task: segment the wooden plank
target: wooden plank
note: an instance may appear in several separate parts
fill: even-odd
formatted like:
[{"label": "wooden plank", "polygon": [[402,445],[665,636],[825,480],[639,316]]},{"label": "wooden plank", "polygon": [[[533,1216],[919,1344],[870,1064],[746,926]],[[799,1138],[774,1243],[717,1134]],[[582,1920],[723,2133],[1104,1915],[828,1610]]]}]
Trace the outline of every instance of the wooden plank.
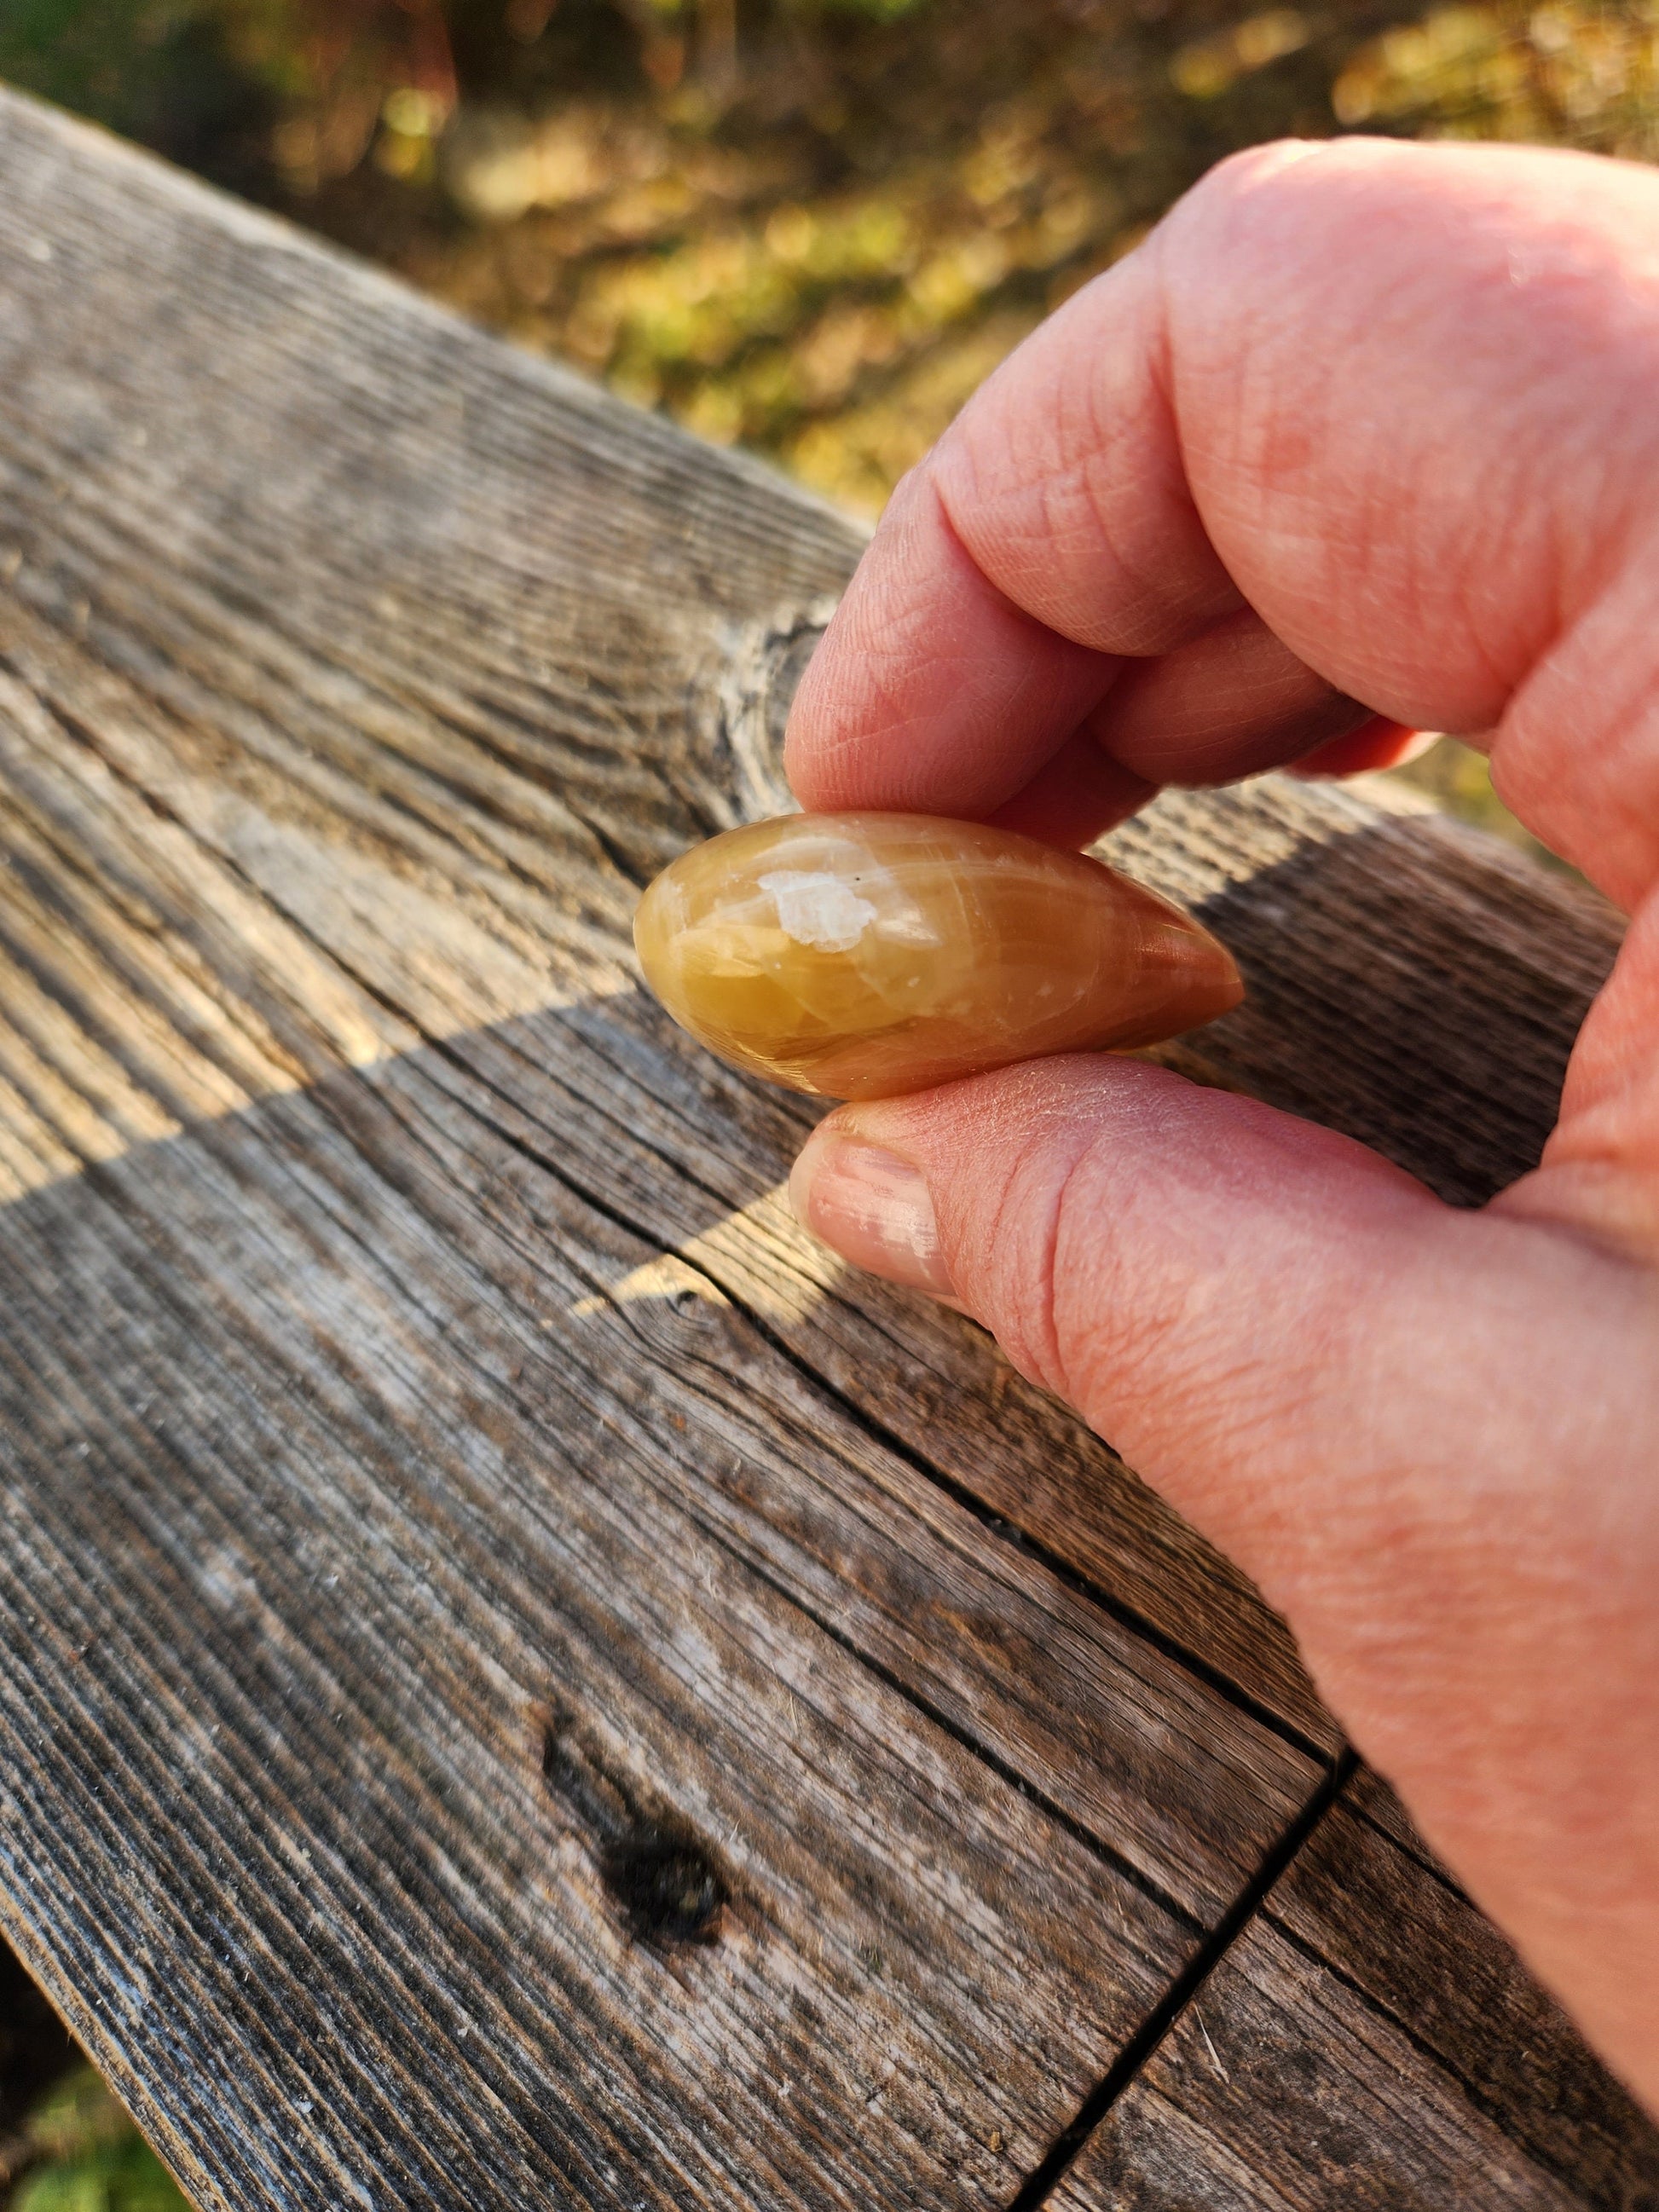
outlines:
[{"label": "wooden plank", "polygon": [[[0,163],[0,1265],[13,1323],[0,1363],[7,1925],[204,2203],[1003,2203],[1224,1920],[1337,1744],[1284,1632],[1244,1583],[964,1322],[831,1267],[787,1223],[776,1188],[810,1116],[696,1054],[635,988],[626,933],[637,884],[691,836],[777,804],[776,726],[856,535],[758,469],[705,451],[104,140],[3,99]],[[1236,795],[1169,798],[1119,841],[1131,863],[1211,911],[1246,959],[1252,1001],[1181,1063],[1354,1127],[1461,1199],[1477,1196],[1536,1151],[1572,1027],[1616,935],[1604,911],[1480,842],[1273,779]],[[1381,2158],[1441,2091],[1408,2070],[1364,2108]],[[641,1940],[641,1894],[674,1921],[725,1909],[714,1943]]]},{"label": "wooden plank", "polygon": [[[9,107],[3,215],[60,312],[6,309],[0,451],[9,589],[0,613],[0,1161],[9,1181],[0,1254],[9,1328],[0,1360],[8,1924],[204,2202],[814,2205],[1003,2199],[1212,1925],[1318,1780],[1318,1761],[977,1511],[825,1385],[777,1333],[824,1298],[799,1264],[735,1303],[693,1250],[767,1191],[799,1123],[692,1060],[635,990],[626,939],[636,874],[696,829],[686,695],[726,678],[736,618],[843,572],[851,542],[816,510],[605,404],[99,141]],[[726,1121],[733,1192],[712,1188],[672,1112],[668,1073]],[[178,303],[110,345],[113,297],[147,258],[145,288]],[[54,261],[30,258],[46,199]]]},{"label": "wooden plank", "polygon": [[[1639,2212],[1659,2204],[1659,2136],[1455,1886],[1372,1823],[1375,1782],[1364,1775],[1316,1832],[1243,1937],[1181,2012],[1167,2038],[1109,2112],[1052,2199],[1057,2212],[1270,2212],[1333,2205],[1398,2212],[1593,2206],[1600,2212]],[[1409,2110],[1410,2125],[1392,2125],[1382,2114]]]},{"label": "wooden plank", "polygon": [[[532,885],[591,903],[613,929],[634,886],[691,836],[781,800],[772,741],[816,621],[857,550],[854,533],[758,472],[728,467],[538,365],[509,359],[373,278],[343,290],[327,258],[248,217],[204,216],[200,195],[163,194],[166,220],[133,210],[129,250],[189,262],[192,317],[126,327],[114,361],[95,270],[118,288],[96,173],[75,192],[15,125],[13,316],[27,319],[9,360],[21,440],[7,491],[19,590],[70,631],[82,619],[112,659],[197,726],[204,812],[226,817],[227,735],[251,751],[295,738],[321,804],[351,808],[362,778],[437,836],[452,869],[463,836],[491,920]],[[1606,915],[1483,844],[1463,855],[1452,830],[1425,848],[1355,799],[1271,780],[1245,793],[1170,798],[1119,840],[1132,865],[1215,912],[1247,962],[1254,1003],[1187,1062],[1356,1128],[1457,1195],[1482,1191],[1537,1149],[1576,1020],[1614,940]],[[963,1331],[873,1286],[842,1285],[827,1311],[802,1249],[772,1211],[726,1239],[817,1310],[812,1353],[838,1389],[1139,1620],[1325,1751],[1335,1740],[1283,1636],[1245,1586],[1092,1440]],[[644,1039],[613,1091],[645,1079],[680,1124],[674,1157],[735,1211],[779,1181],[805,1122],[799,1110],[708,1079],[645,1005],[609,1010]],[[639,1224],[675,1244],[709,1225],[663,1198],[650,1157]],[[295,857],[267,842],[244,860],[278,896],[317,891],[290,879]],[[416,1021],[473,1026],[428,976]],[[31,261],[46,192],[58,261]],[[299,687],[272,732],[267,678]],[[891,1387],[895,1335],[906,1357],[902,1386]],[[722,1255],[736,1296],[753,1277]],[[26,342],[35,324],[52,331],[44,357]]]},{"label": "wooden plank", "polygon": [[[861,1560],[907,1576],[922,1622],[953,1600],[994,1629],[973,1565],[951,1591],[848,1511],[837,1527],[847,1598],[823,1626],[701,1507],[715,1471],[799,1532],[812,1503],[790,1489],[787,1432],[729,1413],[720,1322],[659,1321],[680,1363],[715,1367],[714,1404],[641,1359],[614,1306],[570,1318],[631,1247],[598,1220],[541,1255],[497,1161],[518,1264],[455,1240],[410,1167],[456,1136],[442,1094],[405,1060],[380,1091],[349,1075],[53,1185],[9,1210],[0,1267],[10,1319],[0,1391],[8,1468],[5,1887],[74,2014],[204,2202],[327,2203],[348,2184],[434,2204],[530,2203],[561,2189],[592,2204],[1000,2200],[1007,2157],[1028,2159],[1158,1988],[1191,1935],[1083,1830],[1006,1779],[901,1685],[854,1657]],[[722,1940],[676,1961],[629,1929],[627,1860],[668,1837],[732,1893]]]},{"label": "wooden plank", "polygon": [[[635,889],[689,838],[775,800],[772,728],[815,619],[857,551],[855,534],[772,479],[724,464],[547,369],[504,355],[376,279],[343,285],[331,258],[178,186],[129,191],[125,242],[114,248],[99,171],[74,179],[13,107],[6,544],[15,602],[45,623],[10,647],[23,677],[64,716],[116,723],[119,772],[219,846],[284,911],[338,892],[337,855],[318,869],[292,833],[259,830],[258,764],[276,754],[300,821],[381,794],[442,888],[422,906],[405,866],[356,883],[349,921],[359,971],[417,1025],[447,1034],[546,1001],[550,969],[580,998],[555,949],[574,920],[604,933],[611,966],[604,1056],[615,1062],[625,1024],[629,1061],[588,1072],[629,1128],[640,1085],[664,1101],[648,1145],[633,1146],[632,1218],[675,1246],[778,1185],[806,1124],[802,1109],[711,1076],[629,987],[617,953]],[[971,1334],[862,1285],[838,1297],[814,1342],[823,1371],[880,1424],[1034,1535],[1121,1605],[1326,1751],[1335,1741],[1281,1632],[1238,1577]],[[726,1285],[740,1296],[757,1267],[793,1281],[781,1304],[821,1309],[820,1265],[771,1208],[725,1241],[753,1261]],[[188,271],[191,317],[142,319],[111,359],[109,288],[146,257],[163,288],[169,258]],[[158,762],[131,700],[99,710],[113,671],[171,717]],[[484,979],[462,917],[521,956],[511,985]],[[397,930],[447,939],[448,963],[410,964]],[[49,218],[55,261],[29,259]],[[908,1371],[892,1388],[894,1334]],[[662,1188],[665,1148],[684,1172]],[[604,1172],[622,1174],[606,1133]]]},{"label": "wooden plank", "polygon": [[1370,1826],[1371,1792],[1364,1786],[1315,1834],[1291,1877],[1269,1902],[1268,1917],[1300,1948],[1316,1955],[1368,1999],[1462,2087],[1465,2097],[1533,2162],[1592,2204],[1622,2212],[1639,2204],[1659,2205],[1659,2133],[1587,2052],[1559,2009],[1537,1988],[1505,1942],[1444,1874]]}]

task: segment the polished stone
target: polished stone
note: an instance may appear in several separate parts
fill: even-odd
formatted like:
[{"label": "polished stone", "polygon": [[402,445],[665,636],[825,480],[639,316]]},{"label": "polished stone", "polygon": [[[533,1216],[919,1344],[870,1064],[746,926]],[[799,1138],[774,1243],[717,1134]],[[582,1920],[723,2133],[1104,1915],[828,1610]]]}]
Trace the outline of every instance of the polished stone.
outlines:
[{"label": "polished stone", "polygon": [[673,1018],[722,1058],[797,1090],[849,1100],[893,1095],[1038,1055],[1147,1044],[1202,1024],[1237,1003],[1242,989],[1232,958],[1215,939],[1177,909],[1094,860],[981,824],[902,814],[852,813],[783,817],[728,832],[684,854],[646,890],[635,922],[635,942],[647,979]]}]

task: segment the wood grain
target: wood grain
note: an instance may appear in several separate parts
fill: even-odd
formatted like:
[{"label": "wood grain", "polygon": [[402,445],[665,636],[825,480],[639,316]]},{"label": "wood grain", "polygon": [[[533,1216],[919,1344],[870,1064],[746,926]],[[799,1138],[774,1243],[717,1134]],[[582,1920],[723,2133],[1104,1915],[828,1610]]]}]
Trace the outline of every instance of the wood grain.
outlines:
[{"label": "wood grain", "polygon": [[[1091,2138],[1052,2200],[1064,2212],[1234,2212],[1342,2205],[1358,2212],[1428,2212],[1468,2205],[1648,2212],[1659,2204],[1659,2135],[1587,2052],[1560,2012],[1535,1988],[1508,1946],[1449,1881],[1370,1821],[1374,1780],[1365,1776],[1316,1831],[1246,1934],[1184,2008],[1169,2035]],[[1410,2110],[1408,2126],[1378,2122],[1382,2110]]]},{"label": "wood grain", "polygon": [[[0,95],[0,1881],[7,1930],[204,2204],[1008,2205],[1179,1985],[1223,1948],[1340,1745],[1283,1629],[1246,1583],[965,1322],[839,1270],[793,1227],[777,1189],[811,1115],[696,1053],[636,987],[627,929],[639,883],[694,836],[781,804],[775,741],[791,689],[860,540],[824,509],[96,136]],[[1352,1128],[1459,1200],[1478,1199],[1536,1154],[1574,1026],[1617,941],[1605,910],[1476,840],[1338,794],[1271,779],[1237,794],[1170,795],[1116,842],[1128,864],[1209,914],[1242,952],[1252,998],[1178,1063]],[[1333,2027],[1341,1868],[1291,1917],[1249,1918],[1212,1986],[1277,1943],[1275,2036],[1305,2057]],[[1370,2087],[1359,2134],[1383,2160],[1471,2073],[1449,2012],[1443,2041]],[[1571,2201],[1591,2201],[1635,2124],[1612,2104],[1572,2141],[1516,2118]],[[1470,2204],[1509,2202],[1467,2148],[1441,2164]],[[1424,1936],[1433,1973],[1457,1977],[1462,1923]],[[1487,2059],[1517,2115],[1548,2086]],[[1392,1892],[1356,1859],[1353,1893],[1385,1915]],[[1416,1880],[1430,1869],[1352,1814]]]},{"label": "wood grain", "polygon": [[[732,616],[842,573],[851,541],[787,494],[769,530],[757,482],[553,379],[273,233],[250,243],[204,197],[19,109],[12,211],[54,179],[53,252],[76,267],[44,361],[11,324],[0,456],[12,575],[0,626],[6,1211],[0,1243],[9,1321],[0,1410],[9,1500],[7,1886],[18,1940],[204,2201],[325,2204],[356,2189],[438,2204],[1001,2202],[1218,1917],[1318,1778],[1317,1762],[974,1510],[824,1384],[776,1332],[826,1303],[765,1206],[799,1125],[692,1062],[635,990],[626,942],[636,874],[700,827],[686,696],[729,679]],[[108,162],[150,257],[191,275],[187,328],[147,322],[112,365],[94,276],[134,263],[110,228]],[[654,1942],[636,1876],[669,1850],[704,1943]],[[738,1218],[778,1279],[736,1301],[698,1257]],[[723,1126],[722,1190],[674,1110],[675,1085]],[[199,356],[216,368],[192,400],[179,377]],[[55,446],[65,391],[88,395]]]}]

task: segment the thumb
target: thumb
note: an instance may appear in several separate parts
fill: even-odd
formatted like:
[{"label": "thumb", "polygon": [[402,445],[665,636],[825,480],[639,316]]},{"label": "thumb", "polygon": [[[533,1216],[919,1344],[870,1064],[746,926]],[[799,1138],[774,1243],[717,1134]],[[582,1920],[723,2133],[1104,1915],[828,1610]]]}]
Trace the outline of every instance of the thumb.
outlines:
[{"label": "thumb", "polygon": [[1341,1136],[1137,1062],[1094,1056],[1036,1062],[912,1097],[840,1109],[814,1133],[791,1185],[805,1223],[852,1261],[953,1300],[989,1328],[1024,1373],[1071,1401],[1146,1479],[1251,1573],[1295,1629],[1321,1687],[1363,1750],[1401,1787],[1426,1832],[1633,2083],[1659,2100],[1659,1974],[1633,1995],[1629,1959],[1659,1960],[1659,1490],[1650,1475],[1659,1414],[1659,1273],[1560,1220],[1450,1209],[1403,1172]]},{"label": "thumb", "polygon": [[[1339,1434],[1352,1442],[1352,1392],[1374,1362],[1375,1332],[1411,1296],[1399,1279],[1408,1271],[1435,1290],[1432,1247],[1457,1219],[1402,1170],[1334,1133],[1132,1060],[1093,1055],[1040,1060],[913,1096],[842,1108],[818,1127],[791,1179],[795,1208],[809,1228],[855,1264],[956,1302],[990,1328],[1024,1374],[1068,1400],[1189,1510],[1201,1502],[1231,1524],[1227,1491],[1267,1451],[1283,1481],[1287,1446],[1316,1462]],[[1256,1505],[1238,1538],[1257,1550]]]},{"label": "thumb", "polygon": [[[1304,1595],[1299,1577],[1389,1505],[1411,1464],[1466,1463],[1471,1446],[1539,1443],[1537,1389],[1509,1373],[1529,1331],[1553,1334],[1565,1267],[1594,1274],[1620,1263],[1545,1224],[1456,1212],[1380,1157],[1337,1133],[1133,1060],[1092,1054],[1037,1061],[909,1097],[843,1107],[821,1124],[798,1163],[791,1190],[805,1224],[855,1264],[949,1298],[988,1327],[1024,1374],[1071,1401],[1144,1474],[1242,1561],[1279,1603]],[[1480,1407],[1477,1377],[1486,1365],[1502,1375],[1501,1404]]]}]

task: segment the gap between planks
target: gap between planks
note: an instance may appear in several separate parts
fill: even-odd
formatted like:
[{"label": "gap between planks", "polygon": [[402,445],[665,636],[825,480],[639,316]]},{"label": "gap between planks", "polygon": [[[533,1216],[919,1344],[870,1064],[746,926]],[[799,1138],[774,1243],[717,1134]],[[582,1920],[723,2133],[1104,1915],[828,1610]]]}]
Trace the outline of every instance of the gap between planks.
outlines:
[{"label": "gap between planks", "polygon": [[1235,1902],[1121,2051],[1117,2057],[1006,2207],[1006,2212],[1035,2212],[1049,2199],[1110,2112],[1147,2065],[1190,2004],[1194,2007],[1202,1990],[1268,1901],[1273,1892],[1338,1800],[1359,1765],[1356,1753],[1345,1746],[1304,1807],[1267,1852]]}]

